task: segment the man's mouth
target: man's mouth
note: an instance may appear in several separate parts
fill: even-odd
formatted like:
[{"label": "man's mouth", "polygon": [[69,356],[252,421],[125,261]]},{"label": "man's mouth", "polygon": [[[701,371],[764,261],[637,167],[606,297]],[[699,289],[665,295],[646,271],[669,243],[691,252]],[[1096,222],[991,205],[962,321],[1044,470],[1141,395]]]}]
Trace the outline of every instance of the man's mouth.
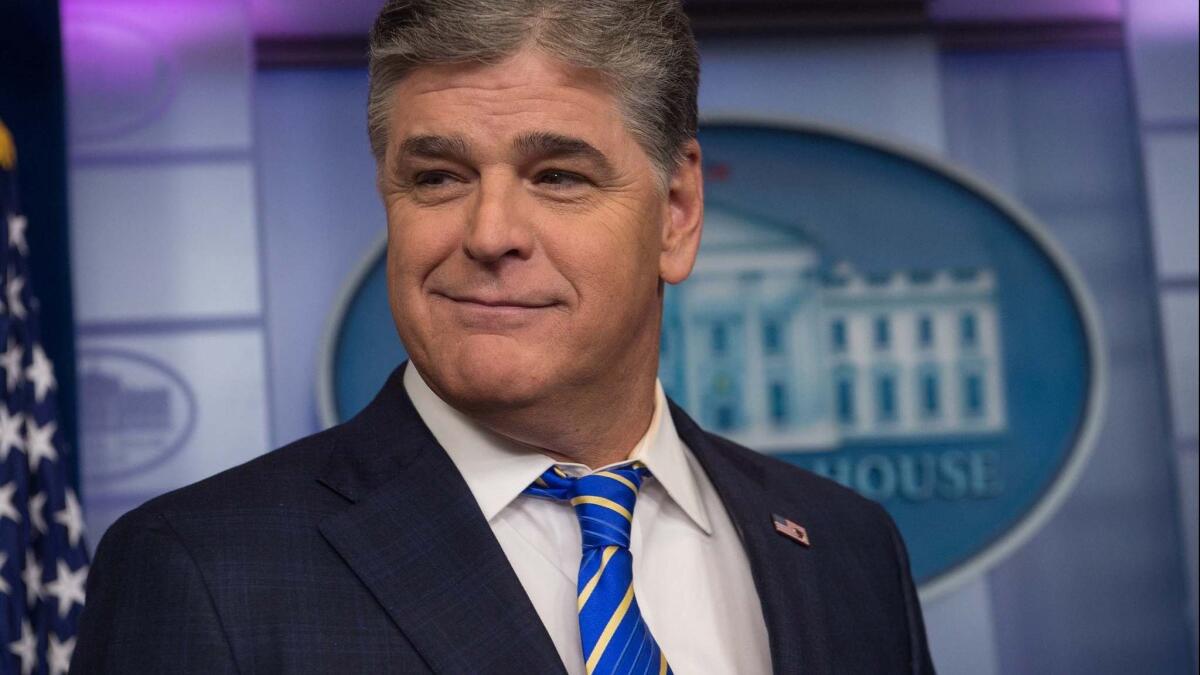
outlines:
[{"label": "man's mouth", "polygon": [[512,297],[501,295],[474,294],[440,293],[434,292],[434,296],[440,296],[460,304],[477,306],[481,308],[510,309],[541,309],[553,306],[558,302],[537,298]]}]

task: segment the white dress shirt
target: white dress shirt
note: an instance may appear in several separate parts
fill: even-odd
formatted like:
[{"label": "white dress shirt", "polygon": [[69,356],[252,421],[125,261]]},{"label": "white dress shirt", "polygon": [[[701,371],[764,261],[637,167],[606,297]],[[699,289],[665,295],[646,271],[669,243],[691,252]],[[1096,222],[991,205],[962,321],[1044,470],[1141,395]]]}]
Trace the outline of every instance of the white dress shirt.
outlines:
[{"label": "white dress shirt", "polygon": [[[707,475],[677,434],[660,384],[656,383],[655,410],[647,432],[627,456],[644,463],[653,476],[641,488],[633,514],[630,549],[633,559],[635,594],[644,619],[675,673],[682,675],[715,674],[767,675],[771,670],[767,631],[748,562],[735,528]],[[577,578],[581,555],[581,533],[573,508],[567,504],[521,495],[522,491],[555,462],[537,450],[486,430],[438,398],[410,362],[403,383],[419,415],[459,469],[549,634],[569,674],[586,675],[577,615]],[[568,474],[578,476],[592,471],[582,464],[558,463]]]}]

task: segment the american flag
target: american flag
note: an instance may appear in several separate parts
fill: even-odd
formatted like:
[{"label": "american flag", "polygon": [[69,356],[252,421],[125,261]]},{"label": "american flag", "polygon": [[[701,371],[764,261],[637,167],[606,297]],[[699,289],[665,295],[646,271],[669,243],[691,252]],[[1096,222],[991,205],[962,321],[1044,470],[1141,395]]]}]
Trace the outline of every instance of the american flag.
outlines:
[{"label": "american flag", "polygon": [[54,369],[41,345],[37,305],[30,284],[26,219],[17,210],[15,175],[16,154],[9,132],[0,123],[0,222],[4,249],[0,298],[0,410],[0,673],[47,673],[55,675],[67,673],[83,603],[88,564],[80,505],[73,489],[69,486],[64,463],[63,433],[59,430]]}]

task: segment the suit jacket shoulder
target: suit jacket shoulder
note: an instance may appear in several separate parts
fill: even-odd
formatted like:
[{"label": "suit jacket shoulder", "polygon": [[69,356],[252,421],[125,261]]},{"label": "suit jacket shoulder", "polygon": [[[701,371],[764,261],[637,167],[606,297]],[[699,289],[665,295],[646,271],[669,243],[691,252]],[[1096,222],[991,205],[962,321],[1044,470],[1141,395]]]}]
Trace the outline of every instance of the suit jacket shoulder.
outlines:
[{"label": "suit jacket shoulder", "polygon": [[[563,672],[555,650],[466,485],[407,400],[397,370],[374,401],[354,419],[186,487],[155,498],[120,518],[103,538],[94,558],[73,664],[73,672],[133,673],[158,672],[198,673],[473,672],[484,673]],[[463,601],[472,587],[485,591],[468,602]]]},{"label": "suit jacket shoulder", "polygon": [[189,517],[226,512],[272,510],[303,505],[308,511],[330,493],[320,485],[316,478],[338,448],[346,447],[351,432],[342,424],[298,440],[192,484],[173,490],[150,500],[127,515],[143,511],[159,513],[172,517]]},{"label": "suit jacket shoulder", "polygon": [[[290,550],[301,559],[315,550],[316,522],[345,502],[313,480],[315,473],[331,451],[340,432],[330,431],[304,439],[199,482],[159,496],[120,517],[107,531],[98,545],[90,573],[72,672],[100,673],[185,672],[255,672],[255,664],[245,662],[243,620],[271,610],[258,603],[278,603],[280,595],[262,591],[270,584],[289,583],[289,573],[277,564],[279,550]],[[298,584],[312,584],[312,580],[291,579]]]}]

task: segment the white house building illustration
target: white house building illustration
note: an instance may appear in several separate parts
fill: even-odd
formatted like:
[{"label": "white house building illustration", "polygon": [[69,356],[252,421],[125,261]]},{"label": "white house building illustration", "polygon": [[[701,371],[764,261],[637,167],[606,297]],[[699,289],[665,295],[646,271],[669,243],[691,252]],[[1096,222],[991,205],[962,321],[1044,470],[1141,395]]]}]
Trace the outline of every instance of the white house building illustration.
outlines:
[{"label": "white house building illustration", "polygon": [[828,450],[848,441],[915,441],[945,437],[1000,433],[1006,426],[1003,374],[993,273],[987,269],[896,271],[884,275],[864,274],[847,261],[823,262],[818,244],[794,226],[747,218],[711,205],[707,208],[703,243],[693,277],[669,292],[665,308],[660,374],[667,393],[698,417],[700,423],[760,451]]}]

